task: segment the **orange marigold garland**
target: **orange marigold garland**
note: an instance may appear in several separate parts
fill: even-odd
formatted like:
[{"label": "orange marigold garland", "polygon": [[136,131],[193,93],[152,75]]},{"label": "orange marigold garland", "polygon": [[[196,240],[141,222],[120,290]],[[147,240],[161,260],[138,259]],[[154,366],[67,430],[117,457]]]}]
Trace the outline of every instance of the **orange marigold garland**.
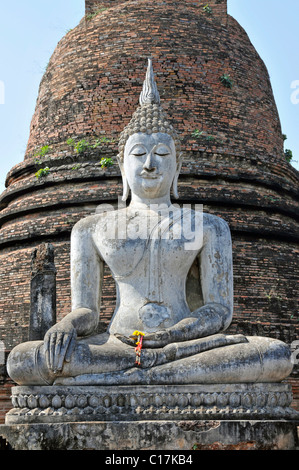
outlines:
[{"label": "orange marigold garland", "polygon": [[136,343],[135,351],[136,353],[136,358],[135,363],[138,367],[139,366],[141,365],[141,349],[142,351],[144,333],[139,331],[134,331],[134,332],[132,336],[133,339],[137,340]]}]

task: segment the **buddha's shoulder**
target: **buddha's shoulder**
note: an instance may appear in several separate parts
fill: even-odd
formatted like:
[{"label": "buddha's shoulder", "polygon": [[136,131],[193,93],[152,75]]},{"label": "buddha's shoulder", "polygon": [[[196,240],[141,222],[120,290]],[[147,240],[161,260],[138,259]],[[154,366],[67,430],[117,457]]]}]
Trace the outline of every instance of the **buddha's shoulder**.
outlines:
[{"label": "buddha's shoulder", "polygon": [[107,224],[107,222],[112,221],[118,220],[120,211],[116,211],[113,206],[105,204],[100,204],[102,205],[98,206],[96,212],[81,219],[75,224],[72,230],[74,232],[78,232],[87,231],[92,232],[97,230]]},{"label": "buddha's shoulder", "polygon": [[218,216],[208,213],[203,212],[203,223],[204,229],[208,230],[217,231],[230,231],[229,226],[229,224],[222,218]]}]

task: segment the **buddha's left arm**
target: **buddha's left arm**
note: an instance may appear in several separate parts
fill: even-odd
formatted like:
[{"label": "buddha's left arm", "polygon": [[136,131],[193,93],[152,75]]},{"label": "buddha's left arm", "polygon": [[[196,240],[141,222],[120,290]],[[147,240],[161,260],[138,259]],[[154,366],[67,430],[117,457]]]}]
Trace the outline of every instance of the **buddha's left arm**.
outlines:
[{"label": "buddha's left arm", "polygon": [[184,319],[172,327],[152,334],[144,338],[144,347],[160,347],[170,343],[191,340],[212,335],[227,329],[231,322],[233,310],[233,278],[232,255],[232,247],[230,231],[227,223],[223,220],[219,218],[211,216],[206,216],[204,224],[203,247],[198,255],[200,268],[201,287],[203,295],[204,305],[195,311],[191,313],[190,317]]},{"label": "buddha's left arm", "polygon": [[203,314],[205,306],[213,305],[217,312],[214,321],[219,317],[218,323],[221,327],[220,330],[226,330],[231,323],[233,312],[233,275],[232,252],[232,244],[230,230],[228,225],[223,219],[216,217],[208,217],[204,229],[204,244],[199,256],[201,286],[203,297],[204,305],[201,310]]}]

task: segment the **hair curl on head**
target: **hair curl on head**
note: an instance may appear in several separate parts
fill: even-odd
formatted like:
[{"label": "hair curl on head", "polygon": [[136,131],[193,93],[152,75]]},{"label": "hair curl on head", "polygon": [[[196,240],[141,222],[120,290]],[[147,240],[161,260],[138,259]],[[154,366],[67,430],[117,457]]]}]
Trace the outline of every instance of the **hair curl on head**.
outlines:
[{"label": "hair curl on head", "polygon": [[139,107],[135,112],[129,124],[125,128],[120,135],[119,142],[119,159],[123,162],[125,144],[130,136],[136,133],[140,133],[151,134],[161,132],[170,135],[173,139],[177,150],[180,154],[181,144],[178,134],[168,120],[166,115],[161,107],[157,104],[149,103]]}]

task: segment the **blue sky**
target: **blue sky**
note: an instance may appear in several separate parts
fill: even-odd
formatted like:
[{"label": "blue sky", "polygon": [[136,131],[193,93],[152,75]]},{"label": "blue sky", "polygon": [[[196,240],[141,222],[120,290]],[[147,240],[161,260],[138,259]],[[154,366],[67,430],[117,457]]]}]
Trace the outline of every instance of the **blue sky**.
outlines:
[{"label": "blue sky", "polygon": [[[30,122],[34,111],[39,85],[47,64],[58,42],[68,30],[76,26],[84,15],[85,4],[84,0],[14,0],[13,4],[4,1],[0,7],[0,194],[4,189],[5,176],[13,166],[23,160],[29,134]],[[294,159],[293,166],[299,170],[299,38],[298,34],[299,22],[299,0],[228,0],[228,12],[236,18],[246,31],[255,47],[267,66],[270,76],[276,102],[280,116],[283,131],[288,137],[285,146],[293,151]]]}]

